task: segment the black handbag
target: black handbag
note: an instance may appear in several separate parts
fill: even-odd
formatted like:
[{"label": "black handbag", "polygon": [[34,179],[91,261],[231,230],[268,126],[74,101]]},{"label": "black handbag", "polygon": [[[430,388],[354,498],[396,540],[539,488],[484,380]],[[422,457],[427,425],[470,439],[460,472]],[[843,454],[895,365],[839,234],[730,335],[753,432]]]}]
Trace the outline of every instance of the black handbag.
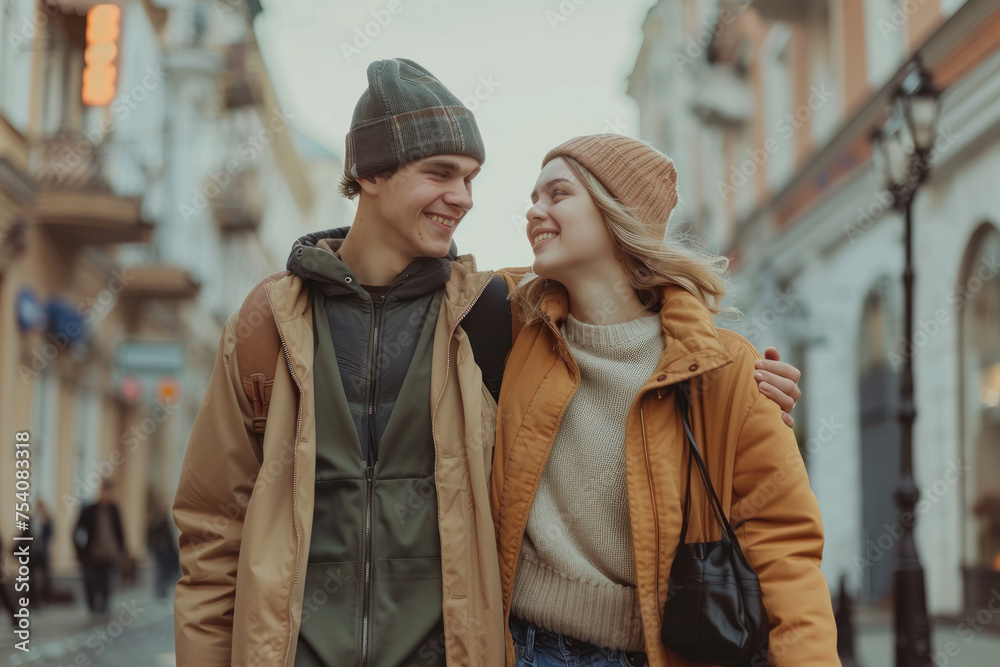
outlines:
[{"label": "black handbag", "polygon": [[686,381],[677,386],[677,403],[691,452],[688,468],[689,476],[691,459],[697,464],[718,522],[723,528],[721,541],[685,545],[691,491],[689,483],[685,499],[682,528],[677,552],[671,569],[668,594],[664,609],[661,638],[665,646],[688,660],[726,667],[766,667],[769,632],[769,621],[764,605],[759,579],[744,555],[731,525],[725,515],[693,436],[689,422],[690,386]]}]

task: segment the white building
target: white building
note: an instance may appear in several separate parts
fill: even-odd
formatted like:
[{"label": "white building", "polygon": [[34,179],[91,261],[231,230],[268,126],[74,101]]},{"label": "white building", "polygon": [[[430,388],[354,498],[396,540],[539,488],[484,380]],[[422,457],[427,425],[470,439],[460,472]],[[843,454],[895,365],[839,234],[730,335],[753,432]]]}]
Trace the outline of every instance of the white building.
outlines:
[{"label": "white building", "polygon": [[980,0],[910,3],[852,0],[717,2],[658,2],[645,20],[643,45],[628,87],[641,109],[641,135],[677,161],[682,203],[671,224],[686,224],[732,260],[737,303],[748,319],[736,326],[761,349],[772,344],[804,371],[804,397],[794,412],[797,434],[823,514],[827,539],[823,568],[832,587],[845,574],[851,589],[872,602],[890,594],[894,547],[899,534],[893,495],[899,467],[898,372],[902,356],[902,219],[890,206],[881,175],[872,168],[869,138],[899,85],[904,64],[918,55],[944,93],[931,174],[914,202],[915,328],[912,347],[917,409],[914,437],[915,480],[922,493],[917,509],[916,540],[926,577],[930,613],[946,615],[981,606],[1000,582],[1000,242],[1000,190],[994,184],[1000,171],[1000,4]]},{"label": "white building", "polygon": [[[343,168],[335,155],[312,152],[304,159],[296,149],[294,115],[277,100],[253,32],[253,18],[262,8],[252,0],[122,0],[112,3],[66,0],[49,4],[18,0],[0,8],[0,339],[0,383],[5,399],[0,407],[0,428],[6,432],[27,431],[32,439],[32,509],[44,500],[54,520],[53,565],[57,574],[75,569],[71,533],[80,504],[91,501],[104,477],[114,477],[130,553],[143,556],[147,515],[153,503],[172,500],[191,426],[201,401],[225,322],[257,281],[283,267],[292,241],[306,231],[349,224],[346,204],[319,193],[333,188],[327,180]],[[87,75],[84,54],[99,42],[112,42],[117,54]],[[8,539],[14,532],[12,499],[0,499],[0,534]],[[13,480],[13,442],[9,437],[0,460],[0,478]]]}]

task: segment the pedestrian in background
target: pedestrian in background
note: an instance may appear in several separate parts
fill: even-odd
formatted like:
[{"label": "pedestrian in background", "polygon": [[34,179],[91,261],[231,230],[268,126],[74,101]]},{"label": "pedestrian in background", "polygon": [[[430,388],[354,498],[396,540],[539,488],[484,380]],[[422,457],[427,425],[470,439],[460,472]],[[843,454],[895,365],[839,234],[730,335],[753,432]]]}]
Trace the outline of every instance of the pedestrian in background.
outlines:
[{"label": "pedestrian in background", "polygon": [[156,570],[155,581],[155,594],[158,599],[163,599],[167,596],[168,587],[172,587],[181,576],[177,544],[172,528],[172,521],[161,498],[157,497],[152,503],[147,532],[147,546],[155,561]]},{"label": "pedestrian in background", "polygon": [[53,524],[45,501],[39,500],[37,506],[37,510],[34,521],[40,528],[35,548],[35,563],[40,581],[38,591],[42,600],[49,601],[52,596],[52,584],[50,550],[51,539],[53,532]]},{"label": "pedestrian in background", "polygon": [[[17,621],[14,616],[15,612],[15,606],[8,590],[7,585],[2,566],[2,562],[0,562],[0,600],[10,615],[12,624],[17,628]],[[0,539],[0,551],[2,551],[3,541],[1,536]]]},{"label": "pedestrian in background", "polygon": [[97,502],[82,508],[74,533],[74,542],[83,571],[84,583],[88,607],[93,614],[107,614],[113,579],[119,563],[126,555],[125,543],[119,509],[112,500],[113,483],[106,479],[102,483]]}]

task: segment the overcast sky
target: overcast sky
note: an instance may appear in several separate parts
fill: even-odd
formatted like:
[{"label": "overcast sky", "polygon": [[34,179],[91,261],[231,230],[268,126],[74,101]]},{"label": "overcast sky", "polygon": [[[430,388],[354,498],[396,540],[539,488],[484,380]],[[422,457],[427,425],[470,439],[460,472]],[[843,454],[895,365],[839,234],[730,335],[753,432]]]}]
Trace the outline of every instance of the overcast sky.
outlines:
[{"label": "overcast sky", "polygon": [[655,0],[511,0],[500,2],[424,0],[383,0],[371,2],[328,0],[269,0],[256,26],[264,57],[281,101],[295,111],[299,128],[341,155],[354,106],[367,85],[366,68],[371,61],[393,57],[407,57],[426,67],[475,112],[486,146],[487,160],[473,188],[475,205],[454,236],[461,252],[474,252],[481,269],[530,264],[532,255],[524,233],[528,197],[546,151],[575,135],[613,131],[639,138],[637,105],[624,92],[640,46],[642,21]]}]

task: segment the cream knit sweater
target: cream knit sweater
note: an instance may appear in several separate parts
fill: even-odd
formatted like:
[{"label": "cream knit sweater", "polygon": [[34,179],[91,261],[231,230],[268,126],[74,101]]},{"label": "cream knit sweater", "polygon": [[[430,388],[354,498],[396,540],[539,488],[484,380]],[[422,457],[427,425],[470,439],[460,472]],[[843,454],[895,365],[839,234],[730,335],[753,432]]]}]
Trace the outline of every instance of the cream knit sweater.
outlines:
[{"label": "cream knit sweater", "polygon": [[600,646],[636,651],[644,649],[641,622],[638,611],[626,484],[625,445],[627,414],[641,386],[651,377],[665,345],[658,316],[649,316],[614,325],[593,325],[580,322],[570,315],[561,330],[580,369],[581,383],[565,412],[529,516],[513,590],[512,613],[545,629]]}]

